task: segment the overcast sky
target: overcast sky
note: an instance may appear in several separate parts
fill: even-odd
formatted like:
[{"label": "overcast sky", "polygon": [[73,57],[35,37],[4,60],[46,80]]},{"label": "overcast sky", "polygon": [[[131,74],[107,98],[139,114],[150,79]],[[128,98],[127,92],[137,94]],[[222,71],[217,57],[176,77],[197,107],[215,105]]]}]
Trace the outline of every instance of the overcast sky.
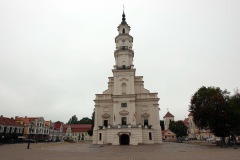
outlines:
[{"label": "overcast sky", "polygon": [[191,97],[201,86],[215,86],[233,92],[236,87],[240,88],[240,0],[122,0],[21,0],[0,0],[0,114],[7,117],[22,116],[42,116],[47,120],[67,122],[72,115],[76,115],[79,119],[83,117],[90,117],[94,108],[94,95],[107,89],[108,77],[112,76],[112,70],[115,62],[114,57],[115,44],[113,39],[118,35],[117,28],[121,21],[122,10],[124,2],[127,23],[131,26],[130,34],[134,37],[133,48],[135,53],[134,62],[137,76],[144,76],[145,88],[153,92],[158,92],[160,108],[160,119],[167,113],[167,107],[177,120],[184,119],[188,114],[188,108]]}]

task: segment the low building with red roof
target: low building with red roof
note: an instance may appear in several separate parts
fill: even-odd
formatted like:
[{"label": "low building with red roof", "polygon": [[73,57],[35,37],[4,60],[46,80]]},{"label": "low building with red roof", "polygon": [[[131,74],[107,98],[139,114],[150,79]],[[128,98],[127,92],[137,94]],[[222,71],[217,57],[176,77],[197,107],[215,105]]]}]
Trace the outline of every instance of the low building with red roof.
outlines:
[{"label": "low building with red roof", "polygon": [[54,130],[56,137],[56,141],[62,141],[63,139],[63,129],[64,123],[59,121],[54,123],[53,124]]},{"label": "low building with red roof", "polygon": [[172,142],[177,140],[176,135],[175,133],[168,129],[169,130],[162,130],[162,134],[163,140]]},{"label": "low building with red roof", "polygon": [[92,125],[90,124],[66,124],[63,126],[64,138],[66,140],[80,141],[83,140],[92,140],[92,136],[88,135],[88,131],[91,130]]},{"label": "low building with red roof", "polygon": [[2,114],[0,117],[0,143],[3,142],[3,143],[7,143],[11,141],[12,143],[12,141],[16,141],[16,142],[20,140],[21,139],[23,135],[24,127],[23,125],[15,121],[14,118],[10,118],[4,117],[3,116]]}]

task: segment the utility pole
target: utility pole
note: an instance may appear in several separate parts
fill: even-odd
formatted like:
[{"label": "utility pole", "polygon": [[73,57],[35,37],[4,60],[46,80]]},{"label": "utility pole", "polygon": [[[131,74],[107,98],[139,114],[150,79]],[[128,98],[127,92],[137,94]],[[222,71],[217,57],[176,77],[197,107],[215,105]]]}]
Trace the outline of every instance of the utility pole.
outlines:
[{"label": "utility pole", "polygon": [[30,126],[28,138],[28,144],[27,149],[31,148],[30,147],[30,139],[32,131],[32,127],[34,125],[31,123],[30,122]]}]

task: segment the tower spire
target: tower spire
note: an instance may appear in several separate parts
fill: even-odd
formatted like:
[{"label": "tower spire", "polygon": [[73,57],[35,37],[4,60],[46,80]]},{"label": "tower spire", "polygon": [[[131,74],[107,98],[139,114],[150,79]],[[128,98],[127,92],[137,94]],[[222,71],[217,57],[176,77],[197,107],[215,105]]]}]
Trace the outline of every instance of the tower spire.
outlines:
[{"label": "tower spire", "polygon": [[123,8],[122,20],[121,24],[127,24],[125,16],[124,10]]}]

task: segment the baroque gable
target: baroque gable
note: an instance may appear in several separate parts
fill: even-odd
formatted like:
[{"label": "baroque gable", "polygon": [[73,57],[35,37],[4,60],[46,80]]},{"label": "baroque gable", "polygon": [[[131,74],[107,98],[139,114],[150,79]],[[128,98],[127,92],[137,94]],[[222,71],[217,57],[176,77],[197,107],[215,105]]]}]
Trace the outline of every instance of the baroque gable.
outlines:
[{"label": "baroque gable", "polygon": [[123,110],[118,113],[122,116],[125,116],[129,114],[129,112],[125,110]]},{"label": "baroque gable", "polygon": [[151,116],[149,115],[151,114],[145,113],[140,116],[144,118],[149,118]]},{"label": "baroque gable", "polygon": [[102,115],[102,118],[110,118],[110,115],[106,113]]}]

